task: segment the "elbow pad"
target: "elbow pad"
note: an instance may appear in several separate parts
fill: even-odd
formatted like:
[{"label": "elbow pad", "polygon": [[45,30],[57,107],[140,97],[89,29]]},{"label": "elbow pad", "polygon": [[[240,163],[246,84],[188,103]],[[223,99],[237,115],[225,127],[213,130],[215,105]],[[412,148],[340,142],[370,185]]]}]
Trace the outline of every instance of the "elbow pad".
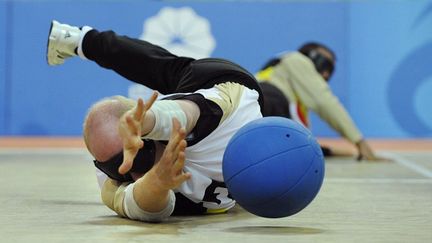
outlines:
[{"label": "elbow pad", "polygon": [[167,205],[162,211],[154,213],[145,211],[140,208],[137,204],[133,196],[133,190],[135,183],[133,183],[128,185],[125,191],[125,196],[123,204],[124,211],[127,217],[131,219],[138,220],[146,222],[160,222],[170,216],[174,210],[175,202],[175,194],[171,189],[169,192],[169,197]]},{"label": "elbow pad", "polygon": [[173,125],[172,124],[172,120],[175,116],[180,123],[182,127],[186,127],[187,119],[186,114],[177,102],[170,100],[161,100],[155,102],[152,106],[150,110],[154,112],[155,118],[155,123],[154,127],[151,132],[144,136],[144,138],[155,140],[169,140],[171,133]]}]

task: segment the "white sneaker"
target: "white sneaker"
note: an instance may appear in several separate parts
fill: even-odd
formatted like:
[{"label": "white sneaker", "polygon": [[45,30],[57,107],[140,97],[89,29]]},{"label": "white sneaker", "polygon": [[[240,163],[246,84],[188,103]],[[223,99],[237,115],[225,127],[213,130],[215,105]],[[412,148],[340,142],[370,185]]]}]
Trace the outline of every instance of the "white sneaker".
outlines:
[{"label": "white sneaker", "polygon": [[49,65],[59,65],[64,63],[65,59],[77,55],[76,52],[80,38],[81,29],[77,27],[64,24],[62,24],[54,20],[53,20],[50,28],[47,46],[47,61]]}]

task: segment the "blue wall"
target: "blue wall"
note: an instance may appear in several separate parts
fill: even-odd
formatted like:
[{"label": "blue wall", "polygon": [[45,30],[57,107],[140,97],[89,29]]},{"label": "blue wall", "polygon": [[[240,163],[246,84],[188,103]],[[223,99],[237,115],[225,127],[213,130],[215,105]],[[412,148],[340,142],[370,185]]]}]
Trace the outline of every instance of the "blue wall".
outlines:
[{"label": "blue wall", "polygon": [[[6,95],[6,78],[7,80],[6,71],[6,58],[7,60],[6,53],[6,34],[0,38],[0,134],[4,134],[7,129],[6,126],[6,117],[8,116],[6,113],[6,109],[8,106],[8,98]],[[0,28],[4,30],[6,29],[7,15],[7,4],[4,2],[0,2]]]},{"label": "blue wall", "polygon": [[[210,55],[216,57],[224,57],[236,61],[254,73],[270,57],[282,51],[297,49],[302,43],[313,40],[321,42],[332,48],[338,56],[336,72],[330,83],[333,90],[352,115],[366,137],[432,137],[432,97],[428,94],[432,93],[432,59],[432,1],[426,1],[309,2],[211,1],[99,1],[0,1],[0,26],[9,31],[3,31],[0,37],[0,103],[0,135],[80,135],[82,122],[89,105],[103,97],[117,94],[128,95],[128,88],[133,84],[110,71],[100,68],[94,63],[76,58],[67,61],[65,65],[51,67],[47,65],[45,55],[48,30],[52,19],[80,26],[89,25],[101,30],[112,29],[121,34],[138,37],[143,33],[143,23],[151,17],[156,16],[163,7],[170,6],[176,8],[190,6],[198,16],[208,19],[216,45]],[[313,131],[319,136],[335,136],[336,134],[315,116],[313,116]]]},{"label": "blue wall", "polygon": [[350,25],[350,57],[349,61],[350,67],[349,81],[350,85],[350,110],[362,129],[373,136],[410,137],[430,137],[432,133],[432,99],[430,95],[432,91],[432,3],[428,1],[402,1],[395,4],[390,2],[359,4],[361,3],[351,4]]}]

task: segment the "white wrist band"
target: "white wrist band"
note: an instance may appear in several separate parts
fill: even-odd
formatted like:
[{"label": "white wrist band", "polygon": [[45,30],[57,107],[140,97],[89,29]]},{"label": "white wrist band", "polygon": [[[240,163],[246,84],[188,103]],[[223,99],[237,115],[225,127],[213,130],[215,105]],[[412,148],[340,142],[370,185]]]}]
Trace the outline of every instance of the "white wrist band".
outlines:
[{"label": "white wrist band", "polygon": [[137,204],[133,196],[133,191],[135,183],[131,183],[133,184],[129,184],[125,190],[125,195],[123,203],[124,213],[131,219],[138,220],[148,222],[160,222],[170,216],[174,210],[175,202],[175,195],[173,191],[169,189],[169,197],[167,205],[162,211],[154,213],[145,211],[140,208]]},{"label": "white wrist band", "polygon": [[172,120],[175,116],[180,123],[181,127],[185,127],[187,122],[187,118],[185,113],[178,103],[174,101],[170,100],[161,100],[155,102],[152,106],[150,110],[154,112],[155,118],[155,125],[152,131],[143,137],[148,139],[159,140],[169,140],[171,133],[173,125],[172,124]]},{"label": "white wrist band", "polygon": [[88,59],[85,55],[82,48],[82,44],[85,34],[93,29],[92,27],[87,26],[83,26],[81,29],[79,42],[77,52],[79,57],[80,57],[85,60],[89,60]]}]

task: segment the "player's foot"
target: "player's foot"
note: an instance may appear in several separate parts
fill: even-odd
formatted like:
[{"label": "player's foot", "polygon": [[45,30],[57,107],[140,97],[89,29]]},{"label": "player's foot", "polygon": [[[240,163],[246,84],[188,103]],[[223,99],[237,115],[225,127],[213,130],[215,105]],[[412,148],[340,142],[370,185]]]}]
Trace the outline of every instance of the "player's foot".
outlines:
[{"label": "player's foot", "polygon": [[71,26],[66,24],[62,24],[54,20],[53,19],[50,29],[48,38],[47,49],[47,61],[49,65],[59,65],[64,63],[65,59],[77,55],[76,50],[78,46],[81,31],[79,27]]}]

